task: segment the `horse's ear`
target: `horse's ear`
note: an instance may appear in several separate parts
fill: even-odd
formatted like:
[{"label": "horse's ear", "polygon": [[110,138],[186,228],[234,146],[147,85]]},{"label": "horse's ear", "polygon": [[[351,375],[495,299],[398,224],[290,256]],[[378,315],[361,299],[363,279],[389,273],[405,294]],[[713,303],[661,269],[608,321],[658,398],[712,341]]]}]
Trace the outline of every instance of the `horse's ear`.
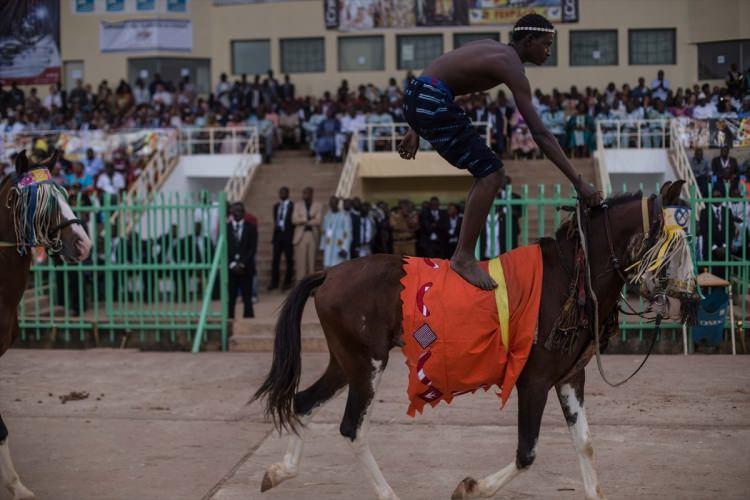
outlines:
[{"label": "horse's ear", "polygon": [[24,175],[28,171],[29,167],[29,163],[26,155],[26,151],[22,150],[16,157],[15,167],[17,176],[20,177]]},{"label": "horse's ear", "polygon": [[677,180],[671,184],[667,192],[663,197],[663,201],[665,205],[671,205],[677,203],[679,199],[682,188],[685,183],[685,180]]},{"label": "horse's ear", "polygon": [[53,152],[49,158],[45,160],[42,164],[45,168],[49,169],[53,168],[57,161],[58,155],[58,150],[54,148]]},{"label": "horse's ear", "polygon": [[661,186],[660,193],[659,193],[663,200],[664,200],[671,185],[672,185],[672,181],[667,181]]}]

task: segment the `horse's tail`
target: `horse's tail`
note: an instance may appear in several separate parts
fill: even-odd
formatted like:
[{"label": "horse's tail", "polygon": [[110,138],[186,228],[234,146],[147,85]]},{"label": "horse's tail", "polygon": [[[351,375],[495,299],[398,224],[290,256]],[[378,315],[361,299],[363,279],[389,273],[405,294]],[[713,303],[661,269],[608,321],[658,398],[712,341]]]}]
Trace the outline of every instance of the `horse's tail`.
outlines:
[{"label": "horse's tail", "polygon": [[293,399],[299,384],[301,368],[301,333],[300,326],[305,304],[311,293],[325,281],[325,270],[305,277],[290,293],[285,300],[280,311],[275,331],[274,351],[272,365],[268,375],[250,402],[266,397],[265,415],[273,420],[275,427],[279,430],[286,428],[296,432],[296,426],[300,422],[293,409]]}]

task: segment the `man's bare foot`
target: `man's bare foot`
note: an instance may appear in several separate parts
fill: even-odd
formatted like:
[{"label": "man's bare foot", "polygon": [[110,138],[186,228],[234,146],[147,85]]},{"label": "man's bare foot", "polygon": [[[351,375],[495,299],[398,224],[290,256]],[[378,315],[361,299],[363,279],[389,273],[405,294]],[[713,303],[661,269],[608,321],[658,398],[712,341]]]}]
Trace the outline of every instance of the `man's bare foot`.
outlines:
[{"label": "man's bare foot", "polygon": [[465,260],[453,257],[450,262],[451,268],[469,283],[483,290],[491,290],[497,287],[497,283],[490,277],[490,275],[481,268],[478,261],[474,259]]}]

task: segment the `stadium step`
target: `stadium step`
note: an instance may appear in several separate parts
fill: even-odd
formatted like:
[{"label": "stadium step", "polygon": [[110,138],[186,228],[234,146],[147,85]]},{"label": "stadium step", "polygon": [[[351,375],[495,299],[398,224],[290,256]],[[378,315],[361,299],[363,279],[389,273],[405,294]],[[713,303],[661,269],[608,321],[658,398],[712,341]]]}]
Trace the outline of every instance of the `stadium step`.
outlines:
[{"label": "stadium step", "polygon": [[[254,305],[255,318],[249,319],[241,319],[242,305],[238,302],[235,310],[236,314],[235,319],[231,323],[231,336],[229,340],[229,350],[235,352],[272,352],[275,338],[275,328],[278,315],[286,293],[276,291],[268,293],[261,293],[259,302]],[[302,350],[308,352],[328,352],[327,344],[315,309],[313,297],[306,302],[301,324],[301,336]]]},{"label": "stadium step", "polygon": [[[273,219],[272,214],[273,206],[278,200],[278,191],[283,186],[289,187],[292,201],[301,201],[301,191],[309,185],[314,191],[314,199],[325,207],[330,196],[335,192],[343,165],[338,163],[323,163],[317,164],[308,151],[278,151],[270,164],[261,164],[244,200],[247,210],[258,219],[259,237],[256,261],[259,290],[264,290],[270,281],[272,250]],[[283,279],[285,267],[282,259],[281,274]]]}]

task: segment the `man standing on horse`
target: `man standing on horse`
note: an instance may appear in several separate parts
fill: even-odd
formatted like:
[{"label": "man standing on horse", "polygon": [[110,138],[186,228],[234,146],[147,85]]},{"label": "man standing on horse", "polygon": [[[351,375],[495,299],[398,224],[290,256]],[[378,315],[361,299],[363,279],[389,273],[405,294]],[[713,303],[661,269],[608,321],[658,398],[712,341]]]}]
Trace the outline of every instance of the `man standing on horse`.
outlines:
[{"label": "man standing on horse", "polygon": [[426,139],[442,157],[457,168],[466,169],[476,178],[468,194],[464,219],[457,247],[451,259],[451,267],[467,281],[482,289],[493,289],[498,285],[479,265],[473,254],[475,245],[496,193],[502,187],[505,174],[501,160],[494,154],[472,125],[467,115],[453,100],[454,96],[484,91],[505,83],[513,93],[517,107],[541,149],[573,184],[582,200],[591,206],[599,203],[599,195],[593,187],[582,180],[562,151],[556,139],[544,126],[532,104],[530,86],[524,71],[524,63],[530,62],[540,66],[547,59],[555,31],[550,22],[540,14],[530,14],[521,18],[512,29],[511,43],[507,45],[491,40],[482,40],[471,43],[440,56],[429,65],[421,76],[409,82],[404,100],[404,113],[411,128],[399,146],[399,153],[403,159],[415,158],[420,136]]}]

